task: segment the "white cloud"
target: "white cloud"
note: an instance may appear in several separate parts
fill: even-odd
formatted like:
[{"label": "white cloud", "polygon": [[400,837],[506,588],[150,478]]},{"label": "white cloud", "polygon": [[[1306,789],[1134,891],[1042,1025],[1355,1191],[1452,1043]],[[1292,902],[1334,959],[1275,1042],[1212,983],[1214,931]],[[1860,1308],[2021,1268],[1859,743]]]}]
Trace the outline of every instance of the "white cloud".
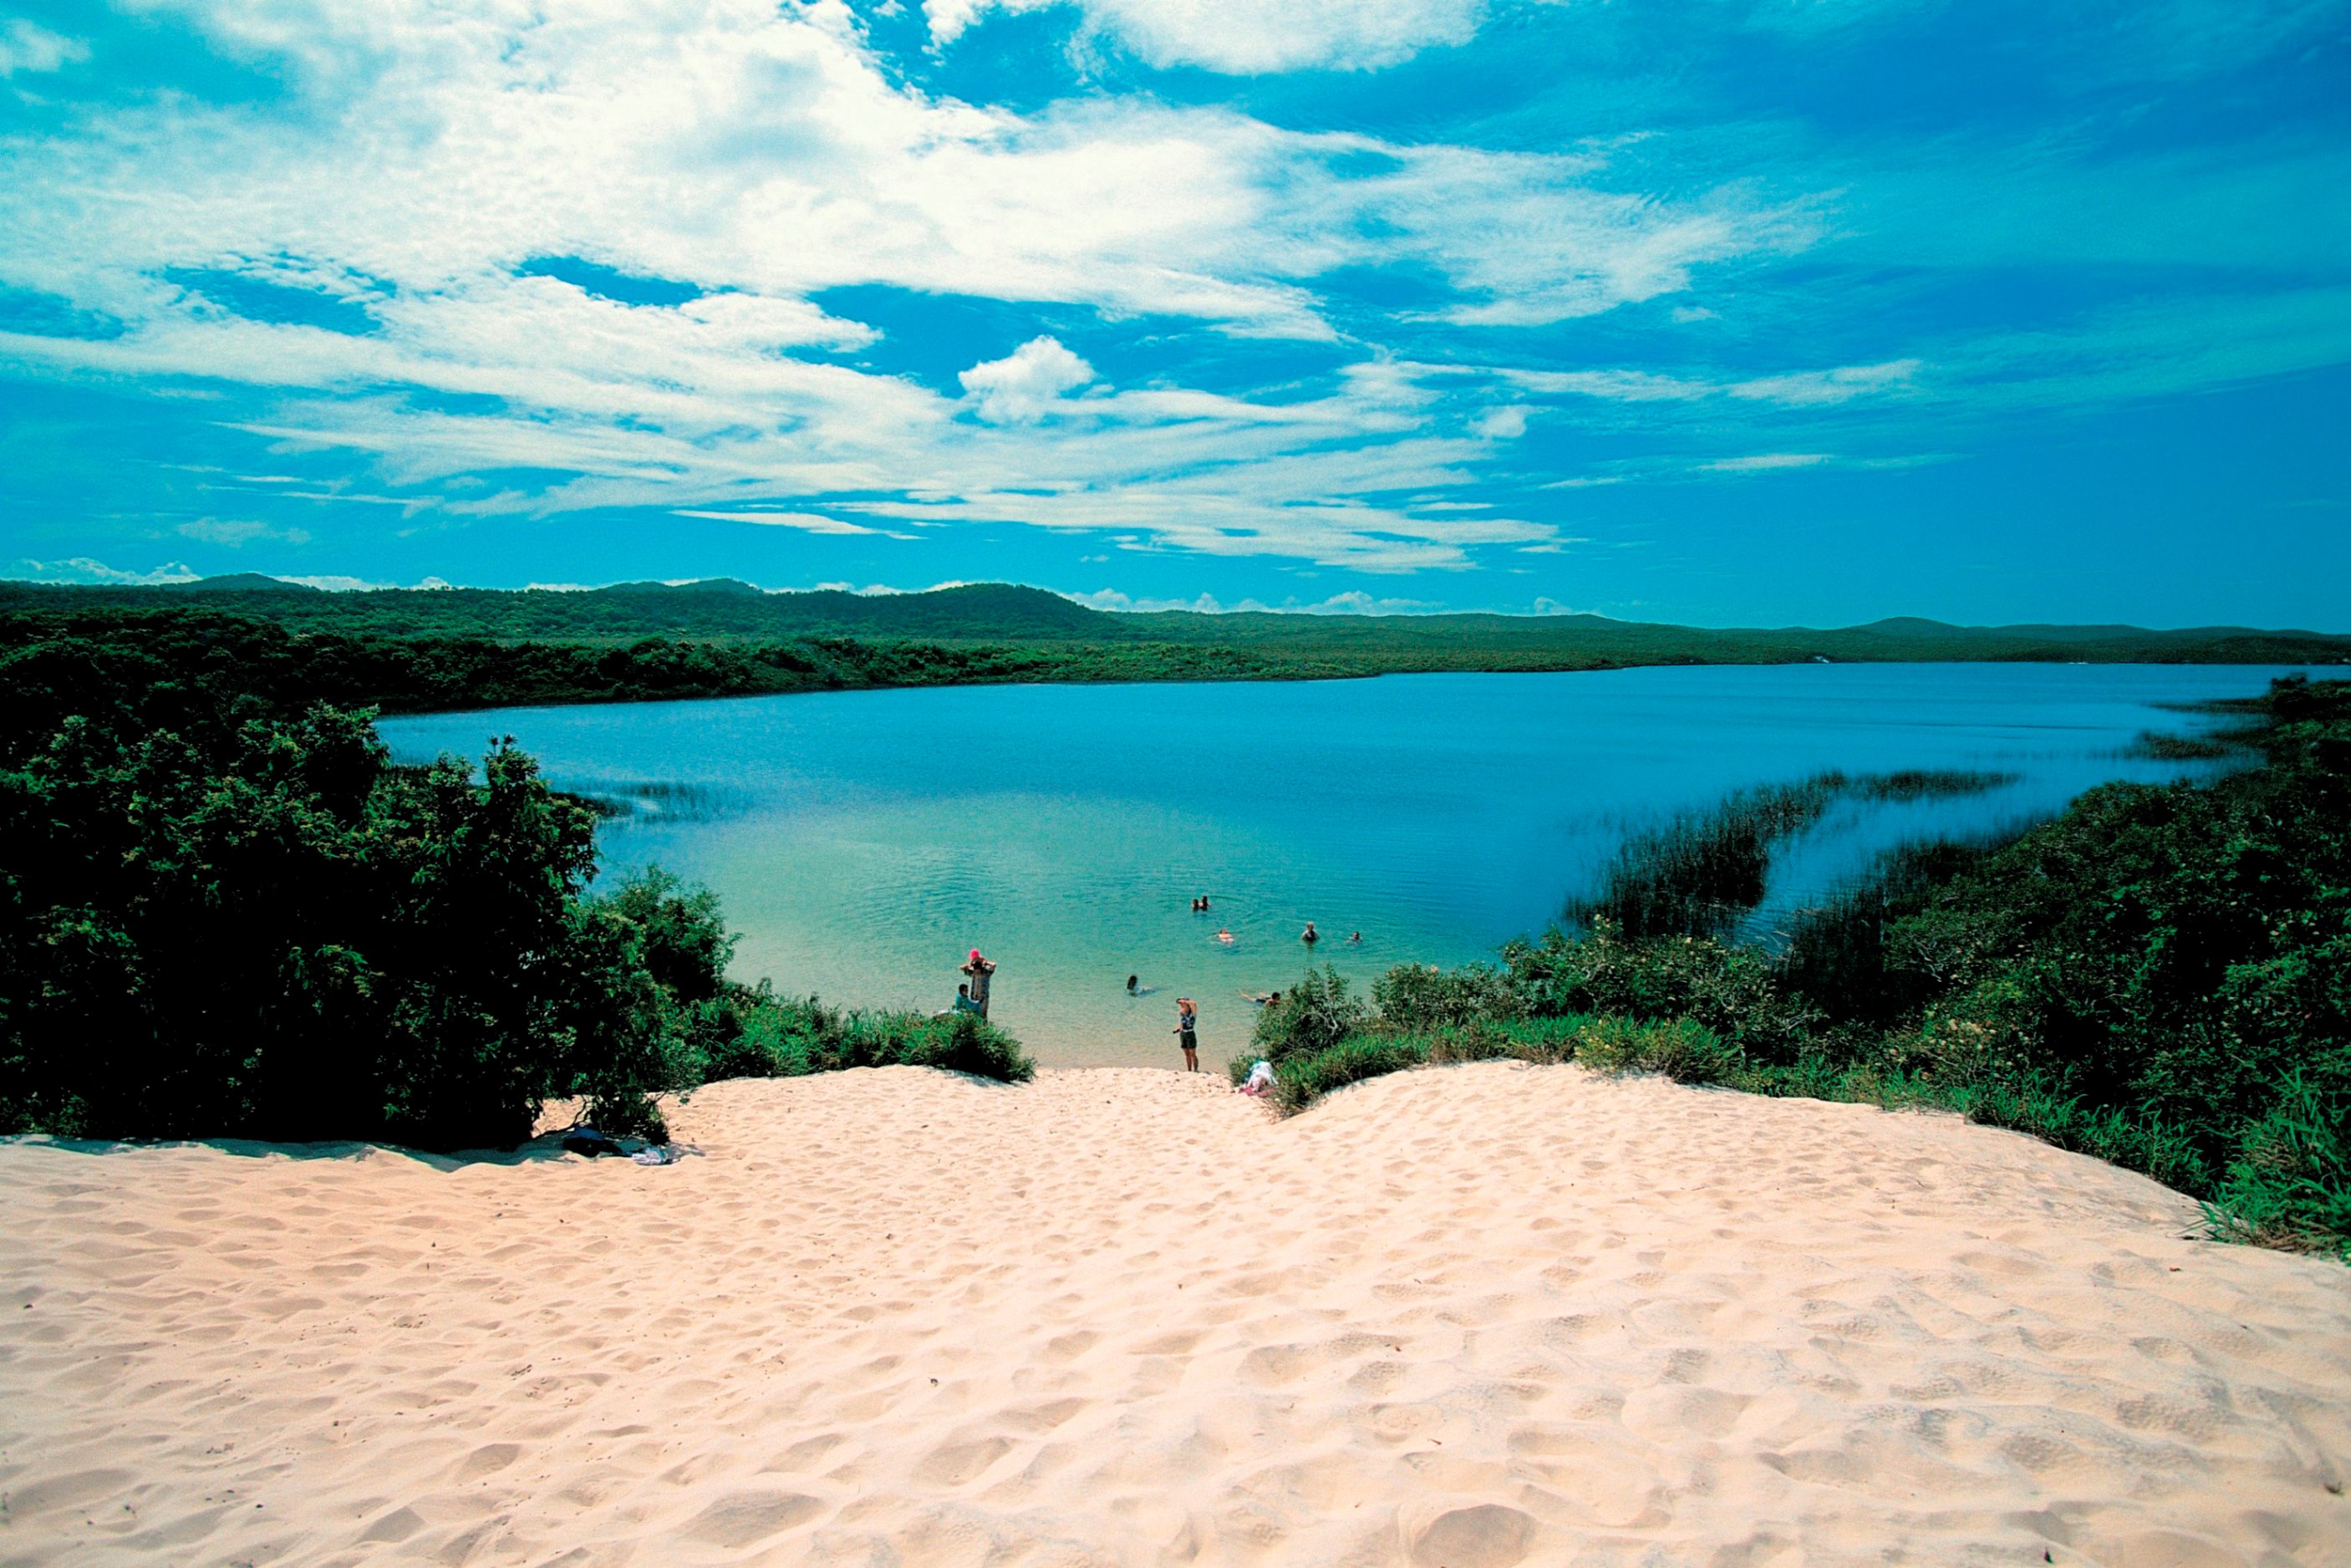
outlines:
[{"label": "white cloud", "polygon": [[1276,606],[1250,597],[1228,605],[1206,591],[1190,600],[1151,597],[1135,598],[1115,590],[1105,589],[1088,593],[1063,593],[1064,597],[1087,607],[1105,612],[1141,613],[1177,611],[1213,614],[1253,612],[1299,614],[1392,615],[1443,612],[1445,606],[1436,601],[1394,597],[1375,596],[1363,591],[1347,591],[1315,602],[1301,602],[1294,598]]},{"label": "white cloud", "polygon": [[45,74],[57,72],[68,63],[78,63],[89,57],[88,44],[53,33],[24,18],[10,18],[0,28],[0,78],[24,74]]},{"label": "white cloud", "polygon": [[117,570],[101,561],[85,556],[50,561],[19,559],[14,576],[33,580],[78,584],[145,585],[194,581],[199,575],[183,563],[170,562],[145,572]]},{"label": "white cloud", "polygon": [[1091,382],[1094,373],[1091,366],[1051,336],[1040,336],[1023,344],[1006,359],[978,363],[959,373],[960,383],[974,399],[980,417],[995,423],[1033,422],[1054,409],[1065,393]]},{"label": "white cloud", "polygon": [[379,591],[395,588],[395,584],[347,575],[333,574],[293,575],[272,574],[275,580],[331,592],[350,592]]},{"label": "white cloud", "polygon": [[1364,70],[1395,64],[1428,47],[1463,44],[1475,35],[1484,10],[1482,0],[924,0],[934,44],[947,45],[991,11],[1019,14],[1066,3],[1082,10],[1088,37],[1107,37],[1155,67],[1197,66],[1229,74],[1259,74],[1311,68]]}]

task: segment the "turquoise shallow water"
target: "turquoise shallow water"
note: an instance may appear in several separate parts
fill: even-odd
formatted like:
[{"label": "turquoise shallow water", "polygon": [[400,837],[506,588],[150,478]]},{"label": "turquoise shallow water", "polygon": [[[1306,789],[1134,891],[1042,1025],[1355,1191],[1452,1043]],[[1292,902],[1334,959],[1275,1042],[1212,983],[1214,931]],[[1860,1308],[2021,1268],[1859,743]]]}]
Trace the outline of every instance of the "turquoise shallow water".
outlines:
[{"label": "turquoise shallow water", "polygon": [[[2016,773],[2020,781],[1985,795],[1932,802],[1842,805],[1777,868],[1763,926],[1853,875],[1892,843],[2042,817],[2103,779],[2178,778],[2184,769],[2120,757],[2142,729],[2196,730],[2210,721],[2155,706],[2258,692],[2275,671],[2242,667],[1949,664],[1673,668],[1565,674],[1407,676],[1327,683],[1007,686],[848,693],[669,704],[525,709],[383,720],[379,728],[401,761],[481,752],[490,736],[513,733],[559,786],[630,803],[602,831],[608,865],[654,862],[716,890],[739,941],[737,973],[851,1005],[943,1007],[963,953],[977,945],[1000,963],[992,1012],[1047,1064],[1173,1064],[1175,998],[1197,998],[1209,1061],[1242,1049],[1256,1011],[1241,994],[1286,987],[1306,961],[1297,935],[1309,917],[1327,935],[1313,955],[1364,980],[1399,960],[1459,963],[1551,920],[1570,891],[1589,886],[1625,834],[1743,787],[1818,773],[1959,768]],[[1210,917],[1187,913],[1198,893],[1215,901]]]}]

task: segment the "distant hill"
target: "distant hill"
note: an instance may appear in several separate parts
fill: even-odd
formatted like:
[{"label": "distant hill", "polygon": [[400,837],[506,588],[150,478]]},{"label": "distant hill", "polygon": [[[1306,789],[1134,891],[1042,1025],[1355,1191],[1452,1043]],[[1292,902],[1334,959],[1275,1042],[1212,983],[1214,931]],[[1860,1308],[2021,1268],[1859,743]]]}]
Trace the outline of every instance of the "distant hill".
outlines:
[{"label": "distant hill", "polygon": [[621,645],[651,638],[747,645],[843,638],[890,643],[1161,645],[1245,654],[1253,667],[1305,674],[1367,674],[1384,670],[1575,668],[1615,664],[1828,661],[2057,661],[2351,664],[2351,635],[2226,627],[2161,631],[2119,625],[1966,627],[1904,617],[1853,627],[1709,629],[1614,621],[1593,615],[1515,616],[1485,613],[1399,616],[1096,612],[1044,590],[998,583],[965,585],[896,596],[827,591],[773,593],[723,578],[684,584],[628,583],[583,591],[453,589],[331,592],[247,574],[151,588],[0,584],[0,612],[49,615],[198,608],[272,622],[293,632],[382,638],[454,638]]}]

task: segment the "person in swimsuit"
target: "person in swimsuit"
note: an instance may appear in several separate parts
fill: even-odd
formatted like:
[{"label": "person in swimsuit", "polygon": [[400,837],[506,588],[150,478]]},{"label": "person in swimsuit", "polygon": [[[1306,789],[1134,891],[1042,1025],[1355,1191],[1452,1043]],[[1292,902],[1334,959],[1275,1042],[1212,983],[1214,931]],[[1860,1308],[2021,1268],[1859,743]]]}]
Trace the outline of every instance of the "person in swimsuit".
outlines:
[{"label": "person in swimsuit", "polygon": [[1301,937],[1302,943],[1311,947],[1320,940],[1319,936],[1313,922],[1310,919],[1305,925]]},{"label": "person in swimsuit", "polygon": [[1178,998],[1178,1020],[1176,1031],[1186,1063],[1186,1071],[1198,1072],[1196,1030],[1196,1006],[1191,998]]}]

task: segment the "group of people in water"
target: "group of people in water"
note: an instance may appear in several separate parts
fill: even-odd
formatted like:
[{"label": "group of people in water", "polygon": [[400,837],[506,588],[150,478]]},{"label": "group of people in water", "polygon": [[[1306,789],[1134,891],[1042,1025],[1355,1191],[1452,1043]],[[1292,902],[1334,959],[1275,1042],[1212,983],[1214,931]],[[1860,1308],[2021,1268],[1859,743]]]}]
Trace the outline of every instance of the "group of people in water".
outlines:
[{"label": "group of people in water", "polygon": [[[992,978],[998,966],[975,946],[959,970],[967,978],[959,985],[950,1012],[971,1012],[987,1019]],[[1197,1053],[1198,1004],[1189,997],[1178,998],[1176,1030],[1186,1071],[1200,1071]],[[1244,998],[1262,1008],[1280,1004],[1282,993],[1278,990],[1260,993],[1242,990]],[[1322,939],[1313,921],[1309,919],[1301,933],[1300,941],[1311,951]],[[1149,994],[1151,988],[1143,986],[1139,974],[1129,973],[1124,987],[1131,998]],[[1212,912],[1210,896],[1202,894],[1191,899],[1191,912],[1197,915]],[[1227,947],[1236,946],[1237,939],[1228,927],[1219,927],[1215,939]],[[1364,938],[1360,930],[1351,932],[1345,940],[1349,946],[1360,946]]]}]

